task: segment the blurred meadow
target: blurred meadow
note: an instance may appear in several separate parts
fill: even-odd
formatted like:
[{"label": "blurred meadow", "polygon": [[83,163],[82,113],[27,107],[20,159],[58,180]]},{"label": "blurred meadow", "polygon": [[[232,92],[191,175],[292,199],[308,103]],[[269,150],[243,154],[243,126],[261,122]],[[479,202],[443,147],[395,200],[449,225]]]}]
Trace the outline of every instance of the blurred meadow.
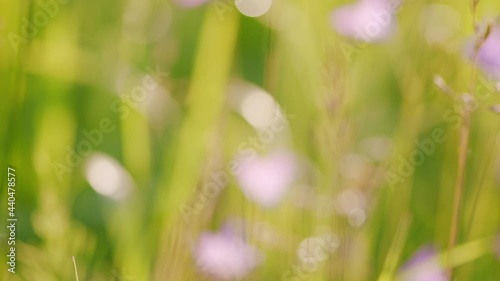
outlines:
[{"label": "blurred meadow", "polygon": [[[0,280],[47,280],[110,281],[177,280],[390,281],[500,280],[500,4],[499,0],[442,1],[420,0],[161,0],[86,1],[68,0],[0,1],[0,153],[1,180]],[[9,204],[15,198],[16,231],[9,230]],[[9,167],[15,170],[15,192],[8,191]]]}]

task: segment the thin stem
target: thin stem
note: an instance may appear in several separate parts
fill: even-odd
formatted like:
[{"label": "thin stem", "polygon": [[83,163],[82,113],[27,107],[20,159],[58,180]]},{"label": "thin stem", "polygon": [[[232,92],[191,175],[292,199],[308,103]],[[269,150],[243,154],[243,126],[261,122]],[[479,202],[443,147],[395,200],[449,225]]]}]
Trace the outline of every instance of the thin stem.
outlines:
[{"label": "thin stem", "polygon": [[[469,139],[470,131],[470,112],[466,111],[463,116],[463,124],[460,135],[459,156],[456,181],[454,198],[453,203],[453,209],[451,227],[450,231],[449,246],[449,251],[451,252],[456,244],[458,228],[459,217],[462,198],[463,189],[464,181],[464,176],[466,164]],[[452,270],[448,262],[448,270],[451,278]]]},{"label": "thin stem", "polygon": [[[459,224],[461,204],[464,185],[464,177],[467,160],[467,156],[470,134],[471,111],[466,101],[465,104],[465,109],[462,114],[462,125],[460,133],[460,140],[458,154],[458,162],[454,197],[453,204],[452,218],[450,230],[449,243],[448,248],[451,253],[456,243],[457,239]],[[475,92],[477,71],[476,70],[476,61],[481,41],[480,37],[477,36],[473,56],[473,61],[470,84],[470,93],[474,98]],[[453,272],[449,260],[448,262],[448,272],[451,281]],[[473,12],[474,16],[476,10],[474,6]]]},{"label": "thin stem", "polygon": [[76,278],[76,281],[79,281],[78,273],[77,268],[76,261],[74,256],[72,256],[72,260],[74,265],[75,274]]},{"label": "thin stem", "polygon": [[[473,196],[472,203],[471,213],[466,225],[466,228],[468,231],[467,235],[470,237],[472,232],[472,223],[476,213],[477,209],[477,204],[479,200],[480,194],[483,188],[483,185],[486,178],[487,168],[488,167],[489,167],[494,155],[493,153],[490,153],[487,159],[481,175],[479,184],[477,185],[477,189],[475,189],[475,192]],[[497,144],[500,140],[500,122],[496,130],[494,139],[492,140],[492,144],[487,147],[495,148]]]}]

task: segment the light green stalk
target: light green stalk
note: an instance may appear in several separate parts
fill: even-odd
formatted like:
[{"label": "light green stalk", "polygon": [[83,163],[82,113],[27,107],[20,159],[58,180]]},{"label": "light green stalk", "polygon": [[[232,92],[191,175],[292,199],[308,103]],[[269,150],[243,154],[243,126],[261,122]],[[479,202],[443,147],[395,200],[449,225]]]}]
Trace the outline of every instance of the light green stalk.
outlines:
[{"label": "light green stalk", "polygon": [[199,39],[199,45],[196,56],[194,70],[188,94],[188,112],[180,130],[177,141],[174,167],[165,167],[172,170],[171,178],[162,183],[156,203],[156,209],[160,214],[161,231],[160,254],[159,263],[165,263],[169,255],[176,258],[167,264],[159,264],[158,268],[163,272],[157,272],[159,278],[165,278],[166,274],[173,280],[181,280],[183,275],[181,268],[184,262],[187,249],[186,232],[178,230],[184,226],[174,224],[179,218],[181,206],[186,203],[195,191],[199,181],[204,160],[207,155],[207,145],[221,115],[225,99],[225,94],[232,63],[238,28],[239,14],[235,11],[225,14],[224,20],[220,19],[215,9],[209,8],[206,13]]}]

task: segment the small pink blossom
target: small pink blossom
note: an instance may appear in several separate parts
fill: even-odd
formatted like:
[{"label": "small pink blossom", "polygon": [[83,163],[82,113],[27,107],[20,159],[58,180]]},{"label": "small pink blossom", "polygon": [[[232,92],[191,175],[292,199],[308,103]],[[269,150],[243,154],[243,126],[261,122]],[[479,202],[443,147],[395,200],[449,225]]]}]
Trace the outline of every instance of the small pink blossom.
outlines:
[{"label": "small pink blossom", "polygon": [[194,8],[202,5],[211,0],[175,0],[177,4],[178,4],[183,7],[188,8]]},{"label": "small pink blossom", "polygon": [[246,243],[242,238],[227,227],[221,231],[213,233],[204,233],[200,235],[194,251],[194,256],[198,269],[208,275],[219,280],[230,280],[243,278],[259,264],[260,260],[260,253],[252,246]]},{"label": "small pink blossom", "polygon": [[243,192],[247,198],[265,207],[274,207],[280,203],[294,180],[297,169],[295,158],[293,154],[286,152],[275,152],[267,156],[257,156],[251,159],[241,161],[240,171],[237,175],[237,179]]},{"label": "small pink blossom", "polygon": [[437,253],[434,248],[428,246],[421,249],[403,266],[402,270],[401,281],[450,281],[445,270],[439,263],[438,257]]},{"label": "small pink blossom", "polygon": [[393,6],[389,5],[388,1],[384,0],[360,0],[359,2],[352,4],[345,5],[334,10],[331,15],[330,20],[331,25],[338,33],[362,42],[373,42],[382,40],[387,38],[392,34],[395,29],[395,12]]},{"label": "small pink blossom", "polygon": [[[486,40],[483,42],[478,50],[476,61],[479,67],[486,73],[491,75],[495,78],[500,79],[500,27],[496,25],[492,30]],[[468,56],[472,59],[474,52],[474,42],[469,42],[467,49]]]}]

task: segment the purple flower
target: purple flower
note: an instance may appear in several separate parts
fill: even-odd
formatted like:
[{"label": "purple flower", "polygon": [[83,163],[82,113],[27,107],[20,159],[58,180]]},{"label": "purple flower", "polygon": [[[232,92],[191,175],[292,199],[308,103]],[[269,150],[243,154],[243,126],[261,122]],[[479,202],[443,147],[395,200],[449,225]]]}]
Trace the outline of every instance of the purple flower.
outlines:
[{"label": "purple flower", "polygon": [[295,174],[297,169],[296,164],[296,160],[293,154],[286,152],[275,152],[265,157],[257,156],[247,160],[242,160],[240,164],[240,168],[239,172],[236,176],[242,190],[248,199],[252,200],[265,207],[274,207],[280,203],[295,178]]},{"label": "purple flower", "polygon": [[178,4],[183,7],[188,8],[194,8],[202,5],[211,0],[175,0],[177,4]]},{"label": "purple flower", "polygon": [[449,279],[446,272],[443,267],[439,263],[439,261],[436,250],[433,247],[427,246],[418,251],[402,268],[401,276],[401,280],[406,281],[448,281]]},{"label": "purple flower", "polygon": [[204,233],[200,235],[194,253],[196,264],[199,270],[212,277],[222,280],[229,280],[242,278],[246,275],[258,265],[261,259],[260,254],[255,248],[248,244],[240,237],[227,227],[215,233]]},{"label": "purple flower", "polygon": [[338,33],[356,40],[366,42],[373,42],[382,40],[387,38],[392,34],[395,29],[395,15],[397,8],[393,5],[388,3],[387,0],[360,0],[359,2],[352,4],[346,5],[334,10],[331,15],[330,20],[331,25]]},{"label": "purple flower", "polygon": [[[487,38],[482,44],[479,49],[477,55],[476,60],[480,68],[485,72],[491,75],[495,78],[500,78],[500,28],[497,26],[492,28],[493,29]],[[473,42],[468,45],[468,53],[470,58],[473,58],[474,46]]]}]

